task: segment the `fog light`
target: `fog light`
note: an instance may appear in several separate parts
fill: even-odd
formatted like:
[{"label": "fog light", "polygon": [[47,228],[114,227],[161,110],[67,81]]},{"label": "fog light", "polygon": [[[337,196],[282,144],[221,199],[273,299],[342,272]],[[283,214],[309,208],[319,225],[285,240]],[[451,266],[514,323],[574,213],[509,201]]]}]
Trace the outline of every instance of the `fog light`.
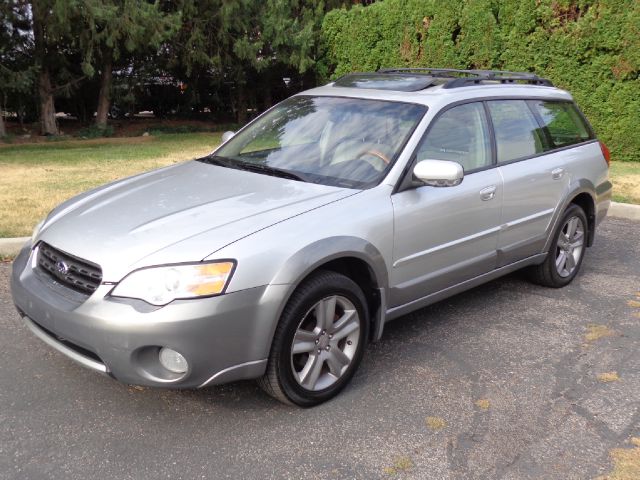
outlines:
[{"label": "fog light", "polygon": [[162,366],[168,370],[175,373],[183,373],[187,372],[188,368],[188,363],[183,355],[174,350],[167,348],[162,347],[159,352],[159,360]]}]

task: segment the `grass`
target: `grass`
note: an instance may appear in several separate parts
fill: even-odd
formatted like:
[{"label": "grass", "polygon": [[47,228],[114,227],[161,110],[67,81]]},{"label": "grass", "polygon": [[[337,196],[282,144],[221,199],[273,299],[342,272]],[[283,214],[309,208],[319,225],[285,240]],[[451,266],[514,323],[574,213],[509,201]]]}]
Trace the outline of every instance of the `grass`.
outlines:
[{"label": "grass", "polygon": [[414,466],[414,464],[410,457],[406,456],[400,456],[395,459],[392,466],[385,467],[383,470],[384,473],[388,475],[395,475],[399,473],[406,472],[410,471]]},{"label": "grass", "polygon": [[618,202],[640,204],[640,162],[615,162],[611,162],[610,173],[611,180],[614,186],[613,193],[613,200]]},{"label": "grass", "polygon": [[587,326],[588,331],[585,335],[585,340],[588,342],[592,342],[598,340],[602,338],[614,336],[615,332],[610,329],[605,325],[591,324]]},{"label": "grass", "polygon": [[631,443],[634,448],[623,448],[615,449],[610,452],[611,459],[613,459],[614,467],[612,472],[604,476],[598,477],[598,480],[637,480],[640,476],[640,438],[631,438]]},{"label": "grass", "polygon": [[100,139],[46,143],[0,146],[0,237],[10,237],[29,236],[35,224],[49,212],[54,206],[78,193],[111,181],[145,171],[203,155],[211,151],[220,141],[220,133],[189,133],[141,137]]},{"label": "grass", "polygon": [[[220,133],[172,133],[140,137],[98,138],[94,139],[50,142],[27,144],[0,145],[0,237],[29,236],[35,224],[56,205],[78,193],[111,181],[144,171],[164,166],[208,153],[220,142]],[[614,189],[614,201],[640,204],[640,162],[613,162],[610,171]]]},{"label": "grass", "polygon": [[614,371],[612,372],[605,372],[597,375],[597,379],[601,382],[603,383],[607,383],[614,382],[620,380],[618,373]]},{"label": "grass", "polygon": [[441,430],[446,427],[446,423],[444,419],[437,417],[428,416],[427,418],[426,416],[425,422],[428,428],[435,431]]}]

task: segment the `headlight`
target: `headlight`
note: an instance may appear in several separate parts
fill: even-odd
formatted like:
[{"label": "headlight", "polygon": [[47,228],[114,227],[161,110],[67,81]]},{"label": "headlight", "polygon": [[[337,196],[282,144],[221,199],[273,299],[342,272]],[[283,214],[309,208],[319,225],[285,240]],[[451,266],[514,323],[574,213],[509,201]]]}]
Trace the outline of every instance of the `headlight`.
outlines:
[{"label": "headlight", "polygon": [[146,268],[132,272],[119,283],[112,292],[111,296],[141,299],[151,304],[160,306],[165,305],[176,299],[187,299],[217,295],[223,293],[232,275],[235,264],[233,261],[219,261],[206,263],[185,264]]},{"label": "headlight", "polygon": [[31,245],[33,246],[34,243],[36,238],[38,235],[46,219],[47,218],[43,219],[36,225],[36,226],[33,231],[31,238]]}]

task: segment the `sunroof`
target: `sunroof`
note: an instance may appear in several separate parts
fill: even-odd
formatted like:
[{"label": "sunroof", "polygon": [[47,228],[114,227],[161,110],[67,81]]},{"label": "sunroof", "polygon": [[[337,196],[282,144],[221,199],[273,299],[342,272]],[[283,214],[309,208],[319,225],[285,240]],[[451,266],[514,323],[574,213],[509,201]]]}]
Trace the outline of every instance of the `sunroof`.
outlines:
[{"label": "sunroof", "polygon": [[335,86],[355,88],[372,89],[400,91],[410,92],[424,89],[435,84],[436,80],[432,77],[427,75],[395,74],[364,74],[349,74],[339,78],[334,83]]}]

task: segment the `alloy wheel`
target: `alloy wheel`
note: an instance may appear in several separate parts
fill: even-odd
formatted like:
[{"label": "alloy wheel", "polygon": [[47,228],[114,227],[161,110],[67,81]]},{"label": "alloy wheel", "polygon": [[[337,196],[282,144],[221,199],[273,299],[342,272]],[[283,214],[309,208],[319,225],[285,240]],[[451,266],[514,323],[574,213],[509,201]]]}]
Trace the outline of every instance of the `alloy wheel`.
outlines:
[{"label": "alloy wheel", "polygon": [[577,267],[580,261],[584,246],[584,236],[585,229],[582,219],[577,216],[572,216],[566,222],[559,234],[556,247],[556,254],[555,263],[557,272],[561,277],[565,278],[571,275]]},{"label": "alloy wheel", "polygon": [[357,352],[360,334],[361,320],[355,305],[344,296],[334,295],[324,298],[315,304],[305,315],[298,326],[291,347],[291,366],[296,382],[306,390],[315,391],[326,389],[335,383],[347,370]]}]

